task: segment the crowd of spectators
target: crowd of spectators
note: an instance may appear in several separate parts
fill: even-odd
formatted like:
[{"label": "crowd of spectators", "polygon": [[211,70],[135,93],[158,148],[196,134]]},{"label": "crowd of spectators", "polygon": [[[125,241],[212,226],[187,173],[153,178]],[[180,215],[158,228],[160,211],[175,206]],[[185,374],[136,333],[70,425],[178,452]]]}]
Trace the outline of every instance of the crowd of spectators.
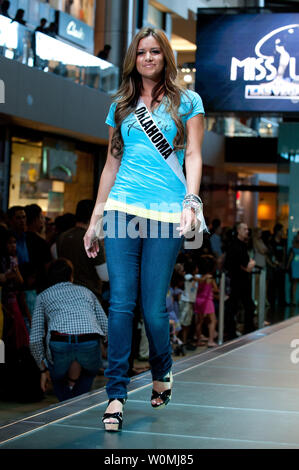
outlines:
[{"label": "crowd of spectators", "polygon": [[[1,296],[0,325],[1,338],[5,345],[5,363],[0,365],[0,398],[22,401],[37,401],[43,398],[46,387],[46,379],[41,387],[41,375],[49,369],[54,390],[59,399],[86,392],[95,376],[94,366],[90,369],[86,363],[80,367],[76,363],[77,349],[89,348],[89,357],[92,362],[92,348],[99,351],[98,359],[94,362],[100,370],[102,366],[102,358],[106,353],[105,336],[107,332],[106,315],[102,307],[105,303],[102,296],[108,283],[108,276],[102,243],[98,256],[90,261],[84,251],[83,239],[93,208],[93,201],[84,199],[77,204],[76,214],[64,214],[53,221],[44,217],[42,210],[38,205],[14,206],[8,209],[7,214],[0,213],[0,291]],[[69,363],[63,373],[64,377],[57,377],[59,367],[54,370],[47,358],[51,357],[49,342],[51,331],[56,331],[55,344],[64,342],[67,337],[75,336],[75,353],[71,351],[68,357]],[[59,302],[46,303],[52,292]],[[70,390],[66,392],[61,383],[64,379]],[[67,309],[65,303],[72,306],[73,314]],[[61,268],[66,259],[70,266]],[[75,289],[72,284],[81,286],[81,290]],[[59,332],[66,335],[58,338]],[[98,346],[89,343],[98,342]]]},{"label": "crowd of spectators", "polygon": [[[224,324],[224,340],[231,340],[243,334],[249,333],[257,329],[258,321],[259,282],[261,271],[265,272],[266,284],[265,289],[266,295],[264,300],[266,308],[265,327],[283,316],[286,306],[294,307],[296,303],[296,294],[299,277],[299,233],[294,236],[292,247],[288,250],[283,225],[277,222],[272,231],[257,228],[249,229],[246,223],[240,222],[234,227],[223,227],[219,219],[214,219],[210,225],[210,234],[205,234],[202,247],[197,250],[182,250],[178,257],[168,294],[167,303],[170,319],[174,354],[185,354],[185,350],[195,350],[198,346],[216,347],[217,325],[219,305],[219,286],[221,273],[225,271]],[[144,342],[146,342],[144,329],[141,329],[141,346],[139,358],[146,359]],[[288,302],[285,290],[287,275],[289,279],[290,290]],[[251,287],[254,273],[255,289]]]},{"label": "crowd of spectators", "polygon": [[[83,200],[78,203],[75,214],[64,214],[53,220],[44,216],[42,209],[36,204],[10,207],[6,213],[0,213],[0,338],[5,342],[5,364],[0,364],[0,398],[22,401],[37,401],[43,399],[48,383],[51,379],[55,395],[61,400],[89,391],[97,372],[104,368],[107,351],[106,333],[109,302],[109,281],[103,243],[99,244],[100,250],[96,258],[88,258],[84,250],[83,239],[93,208],[93,200]],[[223,227],[220,220],[214,219],[210,225],[210,233],[204,235],[203,245],[198,250],[185,250],[183,246],[178,256],[166,300],[166,307],[169,314],[170,335],[174,355],[185,355],[187,350],[195,350],[199,347],[217,347],[217,321],[219,305],[219,279],[221,271],[226,273],[224,340],[230,340],[257,329],[256,311],[257,301],[252,296],[252,273],[266,270],[268,323],[272,314],[286,305],[285,280],[287,272],[290,280],[289,304],[296,304],[296,292],[299,276],[299,233],[295,236],[292,248],[288,252],[282,224],[276,224],[273,233],[256,228],[250,231],[245,223],[239,223],[233,228]],[[148,360],[148,346],[139,301],[136,306],[129,375],[135,375],[134,360]]]}]

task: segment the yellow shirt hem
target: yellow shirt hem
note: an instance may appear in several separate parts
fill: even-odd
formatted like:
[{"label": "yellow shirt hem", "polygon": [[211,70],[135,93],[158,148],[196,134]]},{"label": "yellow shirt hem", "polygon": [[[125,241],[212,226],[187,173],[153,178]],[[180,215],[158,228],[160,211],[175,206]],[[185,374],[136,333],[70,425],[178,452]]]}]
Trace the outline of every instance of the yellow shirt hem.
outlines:
[{"label": "yellow shirt hem", "polygon": [[104,210],[116,210],[141,217],[159,221],[163,222],[174,223],[180,223],[181,212],[174,213],[162,212],[149,209],[143,208],[108,198],[104,208]]}]

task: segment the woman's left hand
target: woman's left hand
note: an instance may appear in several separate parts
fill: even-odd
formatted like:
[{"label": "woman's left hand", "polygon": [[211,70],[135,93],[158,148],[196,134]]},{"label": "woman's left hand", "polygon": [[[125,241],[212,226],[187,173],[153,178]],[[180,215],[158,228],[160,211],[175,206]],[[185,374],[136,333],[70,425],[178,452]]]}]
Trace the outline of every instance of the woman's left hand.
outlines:
[{"label": "woman's left hand", "polygon": [[194,229],[197,224],[197,220],[196,215],[194,209],[190,208],[184,208],[182,211],[181,215],[180,226],[176,229],[180,231],[179,232],[180,236],[184,236],[188,232]]}]

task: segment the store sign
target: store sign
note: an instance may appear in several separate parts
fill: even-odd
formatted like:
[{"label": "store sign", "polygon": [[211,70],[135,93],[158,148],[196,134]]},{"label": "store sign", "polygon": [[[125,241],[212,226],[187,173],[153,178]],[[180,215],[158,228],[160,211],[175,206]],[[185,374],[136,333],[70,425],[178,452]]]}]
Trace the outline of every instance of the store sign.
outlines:
[{"label": "store sign", "polygon": [[196,89],[201,94],[207,110],[214,111],[274,111],[299,112],[299,14],[262,14],[260,15],[230,15],[224,16],[216,15],[203,22],[202,17],[198,18],[198,31],[197,72]]},{"label": "store sign", "polygon": [[73,43],[79,45],[89,51],[93,51],[93,30],[91,27],[84,23],[63,12],[59,12],[58,29],[58,35],[63,38],[68,40]]},{"label": "store sign", "polygon": [[84,41],[85,35],[83,30],[81,26],[78,30],[75,20],[74,22],[72,19],[68,24],[66,28],[67,33],[68,35],[81,40],[82,41]]}]

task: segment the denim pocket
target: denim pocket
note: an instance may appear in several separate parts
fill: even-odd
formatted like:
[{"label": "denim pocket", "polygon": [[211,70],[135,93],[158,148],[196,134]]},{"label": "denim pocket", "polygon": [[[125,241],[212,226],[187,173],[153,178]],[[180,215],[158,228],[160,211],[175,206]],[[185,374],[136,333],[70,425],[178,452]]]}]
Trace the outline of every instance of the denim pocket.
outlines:
[{"label": "denim pocket", "polygon": [[52,357],[53,363],[53,374],[56,378],[64,376],[67,372],[71,363],[73,360],[72,356],[72,352],[69,344],[67,343],[50,341],[50,349]]},{"label": "denim pocket", "polygon": [[99,341],[88,341],[81,343],[77,344],[76,351],[76,360],[80,363],[82,367],[88,371],[93,371],[96,373],[101,366],[102,365],[100,344]]}]

